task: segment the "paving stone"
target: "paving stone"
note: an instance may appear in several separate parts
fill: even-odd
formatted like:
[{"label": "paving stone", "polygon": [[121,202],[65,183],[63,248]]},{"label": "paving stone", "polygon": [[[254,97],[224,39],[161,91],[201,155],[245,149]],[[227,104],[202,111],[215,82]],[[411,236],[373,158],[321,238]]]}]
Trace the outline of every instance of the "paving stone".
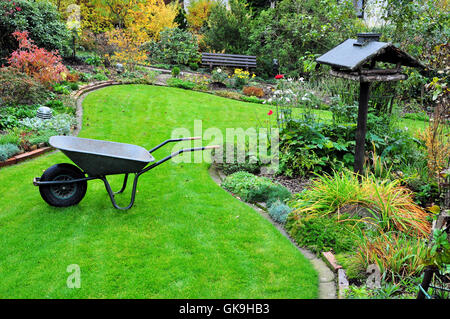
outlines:
[{"label": "paving stone", "polygon": [[319,299],[336,299],[336,291],[335,284],[334,282],[330,282],[328,283],[322,283],[320,284],[319,293]]},{"label": "paving stone", "polygon": [[311,260],[311,264],[312,263],[319,274],[319,281],[323,283],[334,281],[335,277],[335,275],[334,274],[322,260],[316,258]]}]

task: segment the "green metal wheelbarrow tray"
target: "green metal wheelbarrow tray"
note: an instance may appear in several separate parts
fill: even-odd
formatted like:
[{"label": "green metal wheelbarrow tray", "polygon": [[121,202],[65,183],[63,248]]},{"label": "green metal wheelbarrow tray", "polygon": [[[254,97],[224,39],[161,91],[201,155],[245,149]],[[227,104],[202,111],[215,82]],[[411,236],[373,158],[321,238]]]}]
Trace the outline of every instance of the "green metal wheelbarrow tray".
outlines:
[{"label": "green metal wheelbarrow tray", "polygon": [[[199,151],[207,149],[218,148],[219,145],[182,149],[156,162],[151,153],[168,143],[189,140],[200,139],[200,137],[192,137],[167,140],[149,150],[136,145],[99,140],[67,136],[52,136],[49,141],[50,146],[60,150],[78,166],[66,163],[56,164],[48,168],[41,177],[34,178],[33,185],[38,186],[42,198],[51,206],[64,207],[76,205],[84,198],[87,188],[87,181],[97,179],[102,180],[113,205],[117,209],[129,209],[134,205],[138,179],[142,174],[154,168],[176,156],[184,152]],[[122,193],[126,188],[129,174],[135,174],[130,203],[125,207],[118,206],[115,200],[115,195]],[[113,192],[106,176],[124,174],[124,179],[122,187],[119,191]]]}]

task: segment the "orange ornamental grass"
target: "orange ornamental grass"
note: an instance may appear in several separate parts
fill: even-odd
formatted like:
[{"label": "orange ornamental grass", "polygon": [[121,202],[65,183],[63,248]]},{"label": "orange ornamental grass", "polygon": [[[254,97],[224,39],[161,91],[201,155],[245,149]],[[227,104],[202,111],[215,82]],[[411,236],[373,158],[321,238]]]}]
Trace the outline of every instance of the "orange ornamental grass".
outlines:
[{"label": "orange ornamental grass", "polygon": [[413,193],[408,189],[399,185],[399,181],[378,180],[373,176],[364,176],[360,184],[355,174],[349,171],[338,173],[336,172],[332,175],[319,176],[307,191],[299,195],[293,206],[295,207],[293,218],[310,217],[322,215],[344,213],[348,207],[361,208],[366,208],[373,216],[362,219],[375,225],[382,231],[391,231],[395,230],[422,238],[427,236],[431,230],[431,224],[428,220],[429,213],[419,206],[413,200]]},{"label": "orange ornamental grass", "polygon": [[370,264],[376,264],[382,274],[390,274],[394,282],[397,276],[404,277],[419,275],[423,270],[425,266],[424,261],[427,254],[427,244],[421,238],[412,238],[400,233],[381,233],[381,235],[374,238],[369,238],[364,235],[364,240],[361,240],[355,256],[357,264],[360,264],[362,269],[366,269]]},{"label": "orange ornamental grass", "polygon": [[379,221],[379,226],[386,231],[397,230],[405,233],[409,233],[421,237],[426,237],[431,231],[431,224],[428,220],[429,213],[419,206],[413,200],[413,193],[408,189],[399,185],[399,180],[390,181],[384,180],[379,182],[374,178],[370,178],[363,182],[361,186],[363,197],[363,202],[372,211]]}]

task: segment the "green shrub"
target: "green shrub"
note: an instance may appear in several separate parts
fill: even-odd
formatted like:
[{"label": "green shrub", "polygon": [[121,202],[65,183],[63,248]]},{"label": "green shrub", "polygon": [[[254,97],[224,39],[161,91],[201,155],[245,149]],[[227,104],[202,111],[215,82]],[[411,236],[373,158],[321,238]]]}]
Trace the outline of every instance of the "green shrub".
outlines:
[{"label": "green shrub", "polygon": [[79,84],[77,83],[71,82],[73,83],[68,83],[69,88],[73,91],[79,90]]},{"label": "green shrub", "polygon": [[77,123],[73,116],[66,114],[58,114],[50,119],[44,120],[37,118],[26,118],[19,121],[19,126],[29,130],[41,132],[39,131],[48,131],[50,130],[58,132],[58,135],[68,135],[71,131],[72,126]]},{"label": "green shrub", "polygon": [[92,80],[93,76],[92,74],[88,73],[81,73],[80,76],[80,80],[83,82],[90,82]]},{"label": "green shrub", "polygon": [[19,145],[20,141],[20,135],[15,132],[11,130],[12,131],[9,131],[5,134],[0,134],[0,145],[9,144]]},{"label": "green shrub", "polygon": [[287,205],[278,199],[276,202],[275,202],[269,207],[268,212],[272,219],[277,222],[281,224],[285,224],[288,214],[293,210]]},{"label": "green shrub", "polygon": [[11,144],[1,144],[0,147],[0,161],[4,161],[11,157],[19,152],[19,147],[18,149],[17,145]]},{"label": "green shrub", "polygon": [[197,71],[199,67],[198,64],[199,63],[192,62],[190,63],[189,64],[189,68],[194,71]]},{"label": "green shrub", "polygon": [[19,105],[17,106],[0,108],[0,129],[11,129],[19,125],[19,120],[24,118],[36,116],[36,111],[38,106],[34,105]]},{"label": "green shrub", "polygon": [[171,73],[173,77],[178,77],[178,76],[180,73],[180,68],[175,66],[175,67],[172,68]]},{"label": "green shrub", "polygon": [[246,172],[236,172],[226,177],[222,184],[224,188],[240,197],[243,201],[248,201],[250,192],[259,188],[264,185],[273,185],[273,182],[269,179],[265,177],[258,177],[250,173]]},{"label": "green shrub", "polygon": [[28,138],[28,142],[32,145],[36,145],[42,143],[48,144],[48,142],[51,136],[59,135],[57,131],[51,130],[40,131],[39,133]]},{"label": "green shrub", "polygon": [[[218,152],[214,149],[211,154],[212,154],[213,162],[224,174],[229,175],[236,172],[241,171],[245,171],[254,174],[260,173],[260,169],[262,164],[259,158],[254,154],[250,152],[248,142],[245,146],[239,146],[235,143],[230,149],[234,154],[227,154],[229,148],[227,143],[224,143],[222,148]],[[219,157],[220,153],[222,155],[220,159]]]},{"label": "green shrub", "polygon": [[[65,106],[64,102],[63,102],[59,100],[50,100],[44,105],[48,107],[49,107],[53,110],[53,114],[67,113],[68,114],[75,114],[76,110],[74,107],[66,106]],[[27,116],[30,117],[32,116]]]},{"label": "green shrub", "polygon": [[103,63],[102,58],[99,56],[95,54],[87,56],[84,56],[82,59],[86,64],[94,66],[101,66]]},{"label": "green shrub", "polygon": [[169,64],[159,63],[155,63],[157,64],[152,64],[152,67],[157,68],[169,70],[173,67]]},{"label": "green shrub", "polygon": [[286,188],[276,183],[265,177],[259,177],[247,172],[240,171],[227,176],[222,185],[224,188],[237,195],[243,200],[252,203],[265,202],[275,203],[277,200],[284,201],[290,198],[291,194]]},{"label": "green shrub", "polygon": [[38,1],[17,0],[13,1],[2,1],[2,5],[0,5],[0,39],[0,66],[2,63],[1,59],[6,57],[18,48],[18,44],[11,34],[17,30],[27,30],[31,38],[38,47],[43,48],[49,51],[58,50],[61,55],[68,51],[67,41],[69,38],[69,32],[56,7],[48,1]]},{"label": "green shrub", "polygon": [[335,216],[325,216],[307,217],[299,218],[292,214],[287,217],[286,228],[288,232],[301,247],[306,247],[318,253],[324,251],[328,251],[332,248],[335,253],[348,252],[354,250],[358,242],[358,238],[354,233],[354,229],[344,222],[339,222]]},{"label": "green shrub", "polygon": [[153,84],[157,81],[156,80],[159,73],[155,71],[144,69],[143,70],[131,72],[127,71],[121,74],[120,79],[121,82],[125,84]]},{"label": "green shrub", "polygon": [[167,28],[159,33],[160,39],[157,41],[152,41],[145,44],[143,50],[147,51],[149,62],[152,64],[174,64],[187,65],[191,62],[197,62],[200,58],[198,43],[196,36],[189,31],[176,28],[169,29]]},{"label": "green shrub", "polygon": [[218,2],[218,5],[212,6],[208,22],[208,27],[205,32],[203,40],[208,47],[217,52],[224,52],[233,54],[245,54],[250,46],[249,35],[251,31],[251,14],[247,7],[247,3],[243,0],[231,0],[228,2],[229,8],[223,3]]},{"label": "green shrub", "polygon": [[12,68],[0,68],[0,106],[10,105],[42,103],[48,97],[48,92],[42,84],[33,78]]},{"label": "green shrub", "polygon": [[169,78],[167,81],[167,85],[170,87],[175,87],[190,90],[194,89],[194,88],[196,85],[196,83],[189,81],[185,81],[181,79],[175,78]]},{"label": "green shrub", "polygon": [[228,75],[224,70],[220,68],[215,68],[211,73],[211,82],[215,82],[225,84],[228,80]]},{"label": "green shrub", "polygon": [[94,79],[98,81],[107,81],[108,79],[108,78],[104,73],[100,72],[98,73],[97,73],[93,76],[93,80]]},{"label": "green shrub", "polygon": [[[330,172],[334,170],[339,170],[345,167],[350,169],[353,165],[356,125],[350,119],[356,117],[357,107],[349,106],[335,105],[332,110],[334,123],[320,122],[312,118],[294,119],[288,121],[280,134],[280,162],[279,173],[289,176],[306,176],[312,173]],[[420,151],[420,142],[404,129],[399,129],[389,115],[379,116],[370,111],[367,121],[367,132],[365,149],[374,151],[382,162],[387,162],[392,165],[392,169],[397,169],[402,165],[415,162],[423,156]]]},{"label": "green shrub", "polygon": [[354,7],[351,1],[345,1],[325,0],[321,1],[311,0],[283,0],[278,2],[275,8],[269,8],[261,12],[259,16],[252,21],[251,30],[249,37],[250,47],[247,53],[258,56],[256,73],[265,77],[273,75],[273,66],[272,61],[275,57],[279,61],[280,72],[289,76],[298,77],[299,70],[304,71],[304,55],[323,53],[331,49],[348,38],[352,37],[363,28],[356,16]]},{"label": "green shrub", "polygon": [[250,189],[247,196],[247,201],[251,203],[266,202],[268,207],[275,202],[279,200],[284,201],[290,200],[291,194],[284,186],[278,184],[272,183],[274,184],[264,184],[254,188]]},{"label": "green shrub", "polygon": [[62,84],[58,83],[57,83],[53,85],[53,90],[55,93],[67,95],[70,94],[70,91],[68,87]]},{"label": "green shrub", "polygon": [[247,102],[254,103],[263,104],[264,100],[253,96],[247,96],[243,95],[245,96],[240,96],[240,99],[245,102]]}]

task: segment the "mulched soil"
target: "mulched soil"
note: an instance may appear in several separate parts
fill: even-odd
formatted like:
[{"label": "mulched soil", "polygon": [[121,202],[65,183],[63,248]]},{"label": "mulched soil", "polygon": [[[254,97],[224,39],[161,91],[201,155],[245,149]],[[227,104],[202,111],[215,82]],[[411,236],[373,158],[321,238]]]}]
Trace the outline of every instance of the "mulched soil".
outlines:
[{"label": "mulched soil", "polygon": [[270,178],[272,181],[277,182],[288,189],[289,189],[290,192],[294,194],[299,193],[310,185],[311,181],[311,179],[305,178],[291,178],[284,176],[266,175],[262,174],[259,176],[264,176]]}]

